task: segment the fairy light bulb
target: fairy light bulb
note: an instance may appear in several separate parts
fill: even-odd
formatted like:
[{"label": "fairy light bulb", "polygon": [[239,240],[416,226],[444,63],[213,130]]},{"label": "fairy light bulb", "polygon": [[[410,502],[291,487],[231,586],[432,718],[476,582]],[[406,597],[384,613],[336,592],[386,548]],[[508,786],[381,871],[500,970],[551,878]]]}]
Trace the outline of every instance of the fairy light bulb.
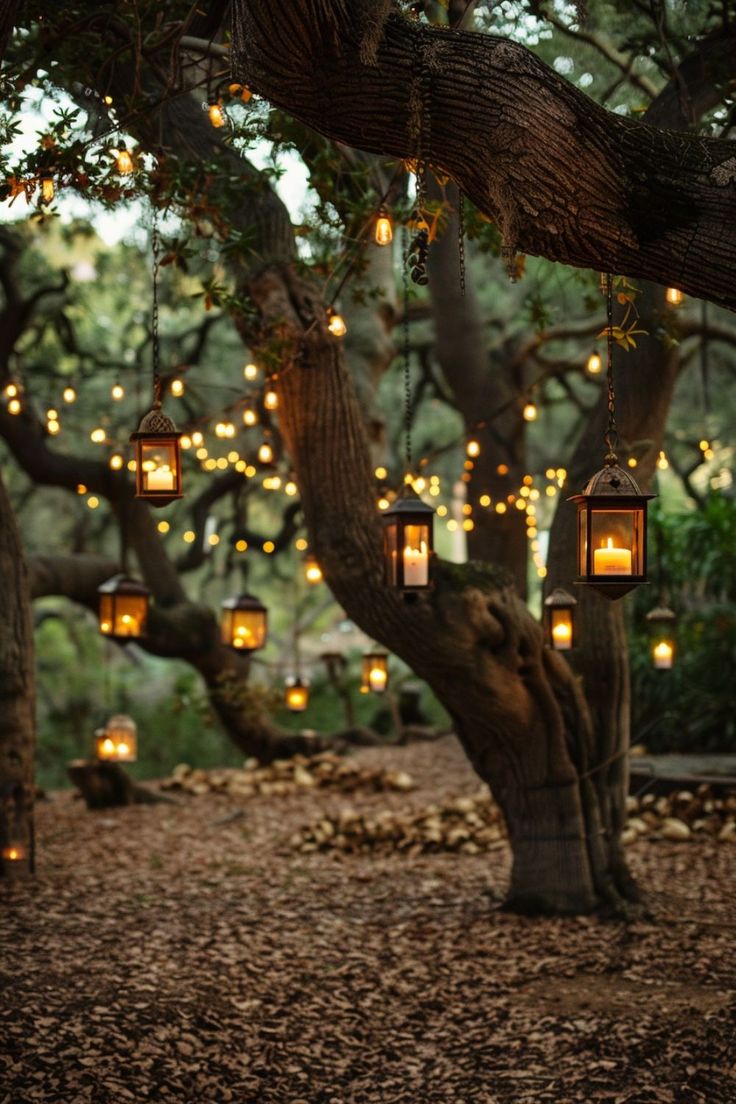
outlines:
[{"label": "fairy light bulb", "polygon": [[53,177],[49,171],[43,171],[39,176],[41,192],[41,200],[42,204],[47,205],[53,201],[55,194],[55,186]]},{"label": "fairy light bulb", "polygon": [[249,363],[244,366],[243,371],[244,379],[251,382],[257,379],[258,373],[258,368],[256,364],[252,363]]},{"label": "fairy light bulb", "polygon": [[125,392],[123,386],[117,381],[113,386],[111,390],[111,395],[112,399],[116,401],[120,401],[124,396]]},{"label": "fairy light bulb", "polygon": [[270,464],[273,460],[273,450],[271,445],[267,442],[263,442],[259,448],[258,453],[258,459],[261,464]]},{"label": "fairy light bulb", "polygon": [[104,443],[106,435],[104,428],[98,427],[91,431],[90,438],[93,443]]},{"label": "fairy light bulb", "polygon": [[328,328],[331,334],[337,338],[341,338],[345,336],[347,332],[347,327],[343,317],[338,313],[334,311],[330,311],[328,324]]},{"label": "fairy light bulb", "polygon": [[535,403],[530,401],[524,405],[523,412],[523,417],[526,422],[531,422],[537,419],[538,413],[538,409]]},{"label": "fairy light bulb", "polygon": [[393,237],[393,229],[392,222],[386,211],[382,207],[377,217],[375,227],[375,241],[378,246],[386,246],[392,243]]},{"label": "fairy light bulb", "polygon": [[602,370],[602,359],[599,353],[594,350],[589,357],[586,363],[586,370],[589,375],[594,376],[599,374]]},{"label": "fairy light bulb", "polygon": [[218,129],[226,126],[227,116],[221,104],[216,99],[212,99],[209,104],[208,110],[209,120],[213,127]]},{"label": "fairy light bulb", "polygon": [[134,162],[131,153],[123,146],[118,150],[114,150],[116,169],[120,175],[130,175],[134,170]]},{"label": "fairy light bulb", "polygon": [[263,401],[265,409],[272,411],[277,410],[279,404],[277,391],[270,385],[265,392]]},{"label": "fairy light bulb", "polygon": [[172,395],[176,397],[181,397],[185,391],[185,385],[183,380],[179,378],[174,378],[170,384],[170,390]]},{"label": "fairy light bulb", "polygon": [[109,465],[110,469],[114,471],[118,471],[122,469],[124,462],[122,455],[116,453],[111,456],[109,460]]},{"label": "fairy light bulb", "polygon": [[22,408],[20,400],[16,398],[14,398],[9,401],[7,408],[9,414],[13,415],[17,415],[21,413]]},{"label": "fairy light bulb", "polygon": [[478,440],[472,439],[467,442],[466,451],[469,458],[477,458],[480,454],[481,449]]},{"label": "fairy light bulb", "polygon": [[247,405],[243,410],[242,416],[243,424],[246,426],[251,427],[256,425],[258,421],[258,414],[256,409],[251,405]]},{"label": "fairy light bulb", "polygon": [[62,397],[65,403],[70,404],[75,402],[77,398],[77,394],[75,390],[71,385],[64,388]]},{"label": "fairy light bulb", "polygon": [[674,287],[668,287],[665,293],[665,297],[667,304],[673,307],[678,307],[682,305],[685,297],[683,292],[679,289]]},{"label": "fairy light bulb", "polygon": [[17,397],[18,393],[18,386],[14,383],[11,382],[6,385],[3,391],[4,396],[9,399]]}]

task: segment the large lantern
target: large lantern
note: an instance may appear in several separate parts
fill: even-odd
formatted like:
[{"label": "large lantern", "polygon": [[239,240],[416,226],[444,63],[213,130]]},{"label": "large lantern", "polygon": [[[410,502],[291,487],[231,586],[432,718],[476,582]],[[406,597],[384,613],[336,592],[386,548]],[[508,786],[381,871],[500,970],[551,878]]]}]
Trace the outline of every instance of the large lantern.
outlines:
[{"label": "large lantern", "polygon": [[388,681],[388,656],[385,652],[377,652],[366,653],[362,658],[362,672],[361,691],[381,694],[387,689]]},{"label": "large lantern", "polygon": [[181,433],[177,432],[174,422],[160,408],[157,402],[141,421],[138,431],[132,434],[130,438],[135,447],[136,479],[136,497],[146,499],[153,507],[164,507],[182,496],[182,482],[180,444]]},{"label": "large lantern", "polygon": [[107,722],[104,729],[100,729],[95,732],[95,746],[96,756],[99,761],[116,762],[135,762],[137,758],[137,727],[133,719],[126,715],[113,715]]},{"label": "large lantern", "polygon": [[150,592],[144,584],[130,579],[121,573],[109,579],[98,588],[99,600],[99,630],[101,634],[119,640],[137,639],[146,635],[147,621],[150,597]]},{"label": "large lantern", "polygon": [[646,520],[647,502],[655,495],[642,493],[634,479],[618,465],[614,458],[590,479],[583,492],[570,498],[577,506],[577,538],[579,583],[589,585],[609,599],[619,598],[646,581]]},{"label": "large lantern", "polygon": [[387,585],[407,591],[421,590],[431,586],[430,575],[430,564],[433,551],[433,508],[424,503],[409,484],[405,484],[392,505],[383,512],[384,538],[384,577]]},{"label": "large lantern", "polygon": [[554,589],[544,602],[544,627],[545,643],[554,650],[563,651],[571,650],[575,642],[575,609],[577,602],[575,598],[564,589],[559,587]]},{"label": "large lantern", "polygon": [[221,608],[221,641],[237,651],[248,653],[264,648],[266,642],[268,621],[267,609],[258,599],[248,593],[224,599]]},{"label": "large lantern", "polygon": [[298,675],[286,678],[284,699],[287,709],[291,712],[302,712],[306,710],[309,703],[309,682]]},{"label": "large lantern", "polygon": [[675,629],[676,615],[669,607],[656,607],[649,612],[646,617],[650,635],[650,651],[653,667],[658,670],[670,670],[673,666],[676,653],[676,633]]}]

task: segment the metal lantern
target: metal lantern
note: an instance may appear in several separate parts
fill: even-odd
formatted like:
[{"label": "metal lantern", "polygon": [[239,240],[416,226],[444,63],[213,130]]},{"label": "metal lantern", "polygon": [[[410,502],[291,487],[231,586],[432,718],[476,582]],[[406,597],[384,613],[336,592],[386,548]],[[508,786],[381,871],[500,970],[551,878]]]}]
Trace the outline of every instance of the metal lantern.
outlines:
[{"label": "metal lantern", "polygon": [[101,634],[119,640],[137,639],[146,635],[147,621],[151,591],[143,584],[133,580],[122,574],[117,574],[98,587],[99,601],[99,630]]},{"label": "metal lantern", "polygon": [[116,762],[135,762],[137,758],[137,725],[131,717],[122,714],[112,716],[107,722],[104,728],[95,731],[95,749],[97,759],[101,761]]},{"label": "metal lantern", "polygon": [[553,590],[544,602],[544,627],[545,643],[554,650],[563,651],[571,650],[574,646],[575,640],[575,608],[578,602],[571,594],[562,588],[557,587]]},{"label": "metal lantern", "polygon": [[135,447],[136,479],[136,497],[144,499],[155,507],[164,507],[182,496],[182,483],[180,441],[182,434],[177,432],[174,422],[161,409],[158,402],[143,418],[138,429],[130,438]]},{"label": "metal lantern", "polygon": [[387,585],[407,591],[426,589],[430,586],[430,564],[433,553],[433,517],[435,512],[432,507],[424,503],[409,484],[405,484],[393,503],[382,515],[384,530],[384,577]]},{"label": "metal lantern", "polygon": [[646,615],[650,636],[650,651],[653,667],[658,670],[670,670],[673,666],[676,654],[676,633],[675,629],[676,615],[669,607],[656,607]]},{"label": "metal lantern", "polygon": [[646,581],[646,535],[647,503],[654,495],[641,493],[636,481],[613,459],[590,479],[582,493],[569,499],[577,505],[577,538],[579,583],[589,585],[609,599],[619,598]]},{"label": "metal lantern", "polygon": [[309,703],[309,682],[297,675],[286,678],[285,687],[284,699],[287,709],[291,712],[302,712],[306,710]]},{"label": "metal lantern", "polygon": [[381,652],[370,652],[362,656],[362,679],[361,688],[362,692],[370,692],[381,694],[387,689],[388,681],[388,654]]},{"label": "metal lantern", "polygon": [[265,646],[267,636],[268,614],[266,607],[256,598],[248,593],[224,599],[221,608],[221,641],[239,652],[253,652]]}]

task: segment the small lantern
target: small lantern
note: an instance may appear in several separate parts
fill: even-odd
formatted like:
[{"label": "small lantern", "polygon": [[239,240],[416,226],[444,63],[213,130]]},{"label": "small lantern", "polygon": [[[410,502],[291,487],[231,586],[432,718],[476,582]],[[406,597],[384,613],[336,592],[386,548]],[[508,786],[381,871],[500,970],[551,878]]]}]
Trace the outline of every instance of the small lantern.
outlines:
[{"label": "small lantern", "polygon": [[263,403],[265,410],[274,411],[278,409],[279,403],[278,394],[274,386],[269,384],[264,393],[263,399]]},{"label": "small lantern", "polygon": [[676,653],[676,634],[675,630],[676,614],[667,607],[657,607],[649,612],[646,616],[651,640],[650,651],[653,667],[658,670],[670,670],[673,666]]},{"label": "small lantern", "polygon": [[257,458],[260,463],[264,465],[269,465],[273,463],[274,457],[273,449],[270,443],[265,440],[260,446],[257,453]]},{"label": "small lantern", "polygon": [[116,169],[120,175],[130,175],[134,170],[134,162],[131,154],[123,144],[120,149],[114,150]]},{"label": "small lantern", "polygon": [[323,581],[323,574],[320,566],[315,557],[311,554],[305,557],[304,566],[304,572],[306,580],[310,585],[315,585]]},{"label": "small lantern", "polygon": [[9,874],[11,868],[23,870],[22,864],[29,862],[28,870],[33,870],[33,846],[32,829],[26,811],[24,786],[20,783],[9,783],[0,788],[0,869]]},{"label": "small lantern", "polygon": [[544,605],[544,621],[545,643],[554,650],[564,651],[571,650],[574,645],[575,613],[576,599],[563,588],[555,588],[545,600]]},{"label": "small lantern", "polygon": [[117,574],[98,587],[99,601],[99,632],[114,639],[124,640],[140,638],[146,635],[147,620],[150,597],[150,592],[146,586],[128,578],[122,574]]},{"label": "small lantern", "polygon": [[393,231],[392,222],[385,209],[381,208],[377,217],[375,227],[375,241],[378,246],[387,246],[393,241]]},{"label": "small lantern", "polygon": [[180,446],[181,433],[177,432],[174,422],[165,414],[158,403],[142,418],[137,432],[133,433],[130,438],[135,447],[136,479],[136,497],[146,500],[154,507],[164,507],[182,496],[182,480]]},{"label": "small lantern", "polygon": [[685,298],[684,294],[680,289],[673,287],[667,287],[665,294],[665,298],[668,305],[678,309],[683,303]]},{"label": "small lantern", "polygon": [[258,413],[256,408],[252,402],[248,401],[243,407],[242,416],[243,426],[252,427],[258,423]]},{"label": "small lantern", "polygon": [[579,583],[589,585],[607,598],[614,599],[621,597],[637,586],[646,582],[646,520],[647,502],[655,495],[642,493],[632,476],[619,466],[610,452],[605,467],[592,477],[581,494],[569,498],[577,505],[578,531],[577,535]]},{"label": "small lantern", "polygon": [[362,658],[362,672],[361,691],[381,694],[387,689],[388,681],[388,654],[381,652],[372,652],[365,654]]},{"label": "small lantern", "polygon": [[430,586],[430,563],[433,552],[433,521],[434,509],[422,501],[408,482],[403,487],[392,504],[382,514],[384,529],[384,578],[387,585],[407,591],[424,589]]},{"label": "small lantern", "polygon": [[95,747],[97,759],[101,761],[116,762],[135,762],[137,758],[137,725],[128,715],[113,715],[107,722],[104,729],[100,729],[95,732]]},{"label": "small lantern", "polygon": [[522,411],[523,419],[527,422],[531,422],[536,420],[538,416],[538,409],[535,403],[531,401],[526,402]]},{"label": "small lantern", "polygon": [[268,613],[266,607],[256,598],[248,593],[224,599],[221,608],[221,639],[223,643],[240,652],[249,653],[264,648],[267,639]]},{"label": "small lantern", "polygon": [[306,710],[309,703],[309,683],[298,675],[286,678],[284,699],[287,709],[291,712],[302,712]]}]

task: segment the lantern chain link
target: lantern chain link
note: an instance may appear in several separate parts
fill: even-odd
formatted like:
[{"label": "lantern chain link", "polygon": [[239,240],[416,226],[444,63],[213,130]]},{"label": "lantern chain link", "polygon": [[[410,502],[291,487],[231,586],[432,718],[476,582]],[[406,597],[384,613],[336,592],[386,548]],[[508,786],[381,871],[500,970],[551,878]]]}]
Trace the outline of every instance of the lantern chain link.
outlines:
[{"label": "lantern chain link", "polygon": [[402,230],[402,248],[403,256],[402,260],[403,288],[403,365],[405,445],[407,472],[411,472],[412,462],[412,442],[411,437],[412,415],[410,361],[409,304],[408,239],[406,226]]},{"label": "lantern chain link", "polygon": [[159,305],[158,292],[160,260],[160,239],[157,210],[154,206],[152,226],[152,247],[153,267],[152,290],[152,351],[154,408],[159,408],[161,404],[160,356],[159,333]]},{"label": "lantern chain link", "polygon": [[608,451],[605,458],[606,465],[615,465],[618,461],[616,450],[619,441],[615,417],[615,395],[613,371],[613,277],[608,272],[605,276],[605,287],[607,314],[607,395],[608,425],[604,438]]},{"label": "lantern chain link", "polygon": [[458,188],[458,235],[459,257],[460,283],[461,294],[464,298],[466,291],[466,267],[465,244],[465,200],[463,191]]}]

